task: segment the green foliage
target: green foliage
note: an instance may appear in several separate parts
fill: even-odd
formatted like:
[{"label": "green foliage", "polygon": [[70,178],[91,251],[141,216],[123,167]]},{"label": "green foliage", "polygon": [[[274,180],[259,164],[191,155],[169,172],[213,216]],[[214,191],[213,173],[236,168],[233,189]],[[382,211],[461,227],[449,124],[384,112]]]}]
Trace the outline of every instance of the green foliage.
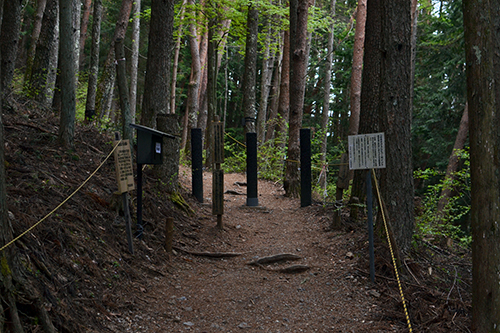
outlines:
[{"label": "green foliage", "polygon": [[[467,150],[460,150],[456,152],[463,164],[463,168],[453,174],[453,177],[443,177],[443,173],[433,169],[417,170],[414,174],[415,178],[429,181],[434,178],[440,176],[440,180],[436,183],[429,185],[423,198],[419,213],[416,217],[416,226],[415,237],[423,238],[437,236],[441,236],[453,239],[459,241],[462,245],[469,246],[472,240],[467,223],[467,216],[470,210],[470,157]],[[442,193],[443,189],[448,189],[452,190],[452,194],[447,201],[442,212],[438,212],[438,204],[443,198]]]}]

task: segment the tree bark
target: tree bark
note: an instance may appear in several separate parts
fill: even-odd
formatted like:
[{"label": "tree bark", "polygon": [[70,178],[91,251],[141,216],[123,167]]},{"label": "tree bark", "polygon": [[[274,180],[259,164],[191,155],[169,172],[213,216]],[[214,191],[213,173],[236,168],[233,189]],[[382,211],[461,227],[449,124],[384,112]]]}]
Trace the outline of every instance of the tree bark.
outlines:
[{"label": "tree bark", "polygon": [[458,151],[464,148],[468,135],[469,128],[468,105],[466,103],[464,110],[461,120],[456,138],[452,152],[450,156],[445,176],[445,185],[442,190],[440,196],[437,207],[437,216],[441,218],[444,214],[444,210],[449,201],[453,191],[453,183],[456,178],[455,174],[458,169],[459,165],[459,157],[457,154]]},{"label": "tree bark", "polygon": [[31,35],[31,40],[29,49],[27,55],[26,67],[25,72],[24,80],[25,84],[30,80],[32,68],[36,51],[36,47],[40,36],[42,25],[43,17],[47,1],[48,0],[37,0],[37,7],[33,24],[33,29]]},{"label": "tree bark", "polygon": [[103,67],[103,72],[100,78],[96,94],[96,112],[100,118],[105,118],[109,117],[113,93],[113,89],[115,82],[116,74],[114,62],[115,61],[114,44],[117,39],[120,38],[124,39],[132,7],[133,0],[122,0],[119,16],[118,20],[116,24],[114,34],[106,60]]},{"label": "tree bark", "polygon": [[[128,85],[126,74],[126,65],[125,60],[118,60],[116,66],[117,78],[117,82],[119,91],[120,99],[120,103],[122,119],[122,138],[125,140],[130,140],[132,143],[133,135],[132,130],[129,125],[132,123],[132,120],[130,107]],[[119,39],[115,41],[115,53],[118,59],[125,59],[125,54],[124,49],[123,40]]]},{"label": "tree bark", "polygon": [[75,69],[75,74],[76,82],[78,82],[79,63],[80,47],[80,41],[81,19],[81,0],[73,0],[72,21],[74,31],[73,34],[74,53]]},{"label": "tree bark", "polygon": [[[162,180],[166,185],[167,191],[171,193],[179,189],[178,180],[179,172],[180,146],[180,141],[177,137],[174,139],[164,138],[163,149],[164,151],[162,165],[155,165],[155,172]],[[172,135],[179,136],[180,134],[180,116],[175,114],[159,114],[157,120],[158,130]]]},{"label": "tree bark", "polygon": [[290,109],[290,32],[288,29],[284,34],[282,66],[281,67],[281,75],[278,108],[278,117],[276,121],[275,134],[274,136],[277,141],[276,145],[282,148],[286,147],[287,125],[289,119]]},{"label": "tree bark", "polygon": [[170,72],[172,49],[173,30],[174,8],[174,0],[152,0],[151,17],[148,48],[148,57],[145,84],[145,89],[143,102],[141,123],[146,126],[156,129],[156,118],[158,114],[168,114],[168,108],[170,81]]},{"label": "tree bark", "polygon": [[4,96],[9,96],[11,92],[11,85],[14,74],[16,60],[18,48],[21,25],[22,9],[23,0],[10,0],[4,2],[2,25],[0,35],[0,47],[2,51],[1,72],[1,85]]},{"label": "tree bark", "polygon": [[91,9],[92,0],[83,0],[83,6],[82,10],[83,14],[82,15],[80,27],[79,50],[79,66],[80,66],[84,63],[85,57],[84,50],[87,37],[88,26]]},{"label": "tree bark", "polygon": [[60,0],[60,29],[61,33],[60,44],[61,52],[60,67],[61,71],[60,75],[61,85],[61,110],[59,132],[59,142],[64,147],[70,147],[73,145],[74,137],[75,119],[76,113],[76,84],[75,61],[75,49],[74,45],[76,28],[74,27],[73,12],[73,0]]},{"label": "tree bark", "polygon": [[257,49],[258,27],[259,12],[255,5],[251,3],[248,8],[246,41],[245,58],[245,66],[242,91],[243,95],[243,103],[242,107],[245,120],[244,133],[252,133],[256,131],[255,125],[256,117],[255,103],[256,97],[256,80],[257,58]]},{"label": "tree bark", "polygon": [[141,0],[135,0],[132,12],[132,17],[133,21],[132,26],[132,49],[130,67],[130,105],[131,119],[132,123],[135,123],[136,116],[137,100],[138,69],[139,61],[140,28],[140,20],[141,4]]},{"label": "tree bark", "polygon": [[180,47],[182,38],[182,33],[183,27],[182,23],[184,16],[185,7],[187,0],[183,0],[181,7],[180,19],[180,23],[178,31],[178,34],[174,50],[174,57],[173,61],[171,89],[170,100],[170,113],[175,115],[176,111],[176,93],[177,75],[179,60]]},{"label": "tree bark", "polygon": [[302,120],[305,89],[305,82],[307,63],[307,37],[308,1],[290,0],[290,83],[290,101],[289,135],[288,142],[288,157],[286,163],[285,178],[284,182],[285,196],[290,197],[298,197],[300,192],[299,166],[298,162],[300,158],[299,131],[302,125]]},{"label": "tree bark", "polygon": [[58,0],[47,0],[43,18],[42,26],[30,75],[29,80],[26,84],[28,95],[32,96],[45,107],[50,107],[52,103],[53,98],[58,65],[59,47],[59,9]]},{"label": "tree bark", "polygon": [[95,109],[96,105],[96,97],[97,81],[99,65],[100,34],[103,7],[102,4],[102,0],[95,0],[94,3],[92,32],[92,41],[90,53],[90,63],[88,79],[87,97],[86,101],[85,118],[86,122],[92,120],[96,115]]},{"label": "tree bark", "polygon": [[274,132],[276,127],[276,123],[278,114],[278,105],[280,93],[281,66],[283,57],[283,42],[281,45],[279,53],[275,60],[272,83],[270,93],[271,102],[269,106],[269,114],[268,119],[265,125],[266,130],[265,137],[265,142],[272,140],[274,137]]},{"label": "tree bark", "polygon": [[499,154],[500,136],[499,123],[500,83],[500,41],[497,34],[500,29],[500,2],[496,1],[481,3],[471,0],[464,0],[464,30],[466,55],[467,97],[469,107],[470,129],[471,196],[472,254],[472,332],[500,332],[500,306],[500,276],[498,272],[500,265],[500,158]]}]

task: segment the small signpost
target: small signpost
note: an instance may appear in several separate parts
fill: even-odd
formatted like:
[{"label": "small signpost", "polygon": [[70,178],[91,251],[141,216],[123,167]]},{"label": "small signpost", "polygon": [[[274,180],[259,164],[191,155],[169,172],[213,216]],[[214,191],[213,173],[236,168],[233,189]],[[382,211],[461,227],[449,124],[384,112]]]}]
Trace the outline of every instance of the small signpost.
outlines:
[{"label": "small signpost", "polygon": [[374,263],[374,245],[373,222],[373,217],[372,204],[373,200],[372,196],[371,173],[371,169],[386,167],[385,154],[385,138],[384,133],[376,133],[372,134],[367,134],[351,136],[348,137],[349,161],[349,169],[353,170],[360,169],[368,170],[366,175],[367,197],[367,210],[368,220],[369,242],[370,270],[370,278],[373,283],[374,281],[375,272]]},{"label": "small signpost", "polygon": [[224,162],[224,130],[223,123],[219,121],[219,117],[217,115],[212,123],[214,139],[212,148],[214,168],[213,167],[212,186],[212,214],[217,216],[217,226],[219,229],[223,229],[223,225],[222,216],[224,212],[224,200],[223,196],[224,190],[224,172],[220,165]]},{"label": "small signpost", "polygon": [[123,140],[120,142],[120,132],[115,132],[115,136],[114,145],[119,144],[114,153],[116,176],[118,187],[118,192],[122,197],[124,215],[126,226],[127,239],[130,253],[134,254],[132,238],[131,223],[131,219],[128,200],[128,192],[135,188],[134,182],[132,161],[130,144],[129,140]]}]

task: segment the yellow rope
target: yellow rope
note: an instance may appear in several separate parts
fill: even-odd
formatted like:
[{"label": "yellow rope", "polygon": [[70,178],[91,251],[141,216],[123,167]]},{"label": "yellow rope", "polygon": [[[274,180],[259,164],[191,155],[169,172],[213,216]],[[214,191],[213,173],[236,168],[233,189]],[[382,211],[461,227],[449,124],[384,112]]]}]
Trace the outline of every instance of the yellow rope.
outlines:
[{"label": "yellow rope", "polygon": [[379,189],[377,180],[374,169],[371,169],[372,172],[379,202],[380,207],[383,219],[388,242],[391,255],[393,263],[399,289],[401,297],[403,304],[404,312],[406,317],[409,330],[410,333],[412,332],[412,328],[405,300],[401,282],[400,280],[395,258],[392,246],[389,235],[389,232],[382,203],[381,197]]},{"label": "yellow rope", "polygon": [[242,146],[246,148],[246,145],[242,143],[230,135],[229,133],[225,132],[224,132],[227,136]]},{"label": "yellow rope", "polygon": [[28,229],[2,247],[0,248],[0,252],[1,252],[31,231],[45,220],[55,212],[69,200],[90,180],[111,156],[118,146],[123,140],[119,140],[112,150],[101,164],[97,168],[79,187],[69,196],[55,208],[43,218]]}]

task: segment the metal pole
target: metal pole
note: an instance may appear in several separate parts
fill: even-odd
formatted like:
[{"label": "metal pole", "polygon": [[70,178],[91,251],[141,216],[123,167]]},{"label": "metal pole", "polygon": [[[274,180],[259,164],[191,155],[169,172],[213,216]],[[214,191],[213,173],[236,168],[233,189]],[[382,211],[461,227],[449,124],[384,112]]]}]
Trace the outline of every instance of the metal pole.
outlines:
[{"label": "metal pole", "polygon": [[375,279],[374,256],[374,239],[373,220],[372,201],[373,203],[372,193],[371,174],[371,170],[368,170],[366,176],[367,201],[367,207],[368,225],[369,247],[369,255],[370,275],[370,279],[373,284]]},{"label": "metal pole", "polygon": [[246,160],[247,164],[247,206],[254,206],[254,207],[259,205],[258,200],[258,188],[257,165],[257,135],[254,131],[250,133],[246,133],[247,156]]},{"label": "metal pole", "polygon": [[195,198],[201,203],[203,203],[203,175],[202,138],[202,132],[201,128],[192,128],[191,131],[191,144],[192,166],[192,193]]},{"label": "metal pole", "polygon": [[142,239],[143,235],[142,212],[142,168],[143,164],[137,163],[137,224],[136,237],[140,239]]}]

